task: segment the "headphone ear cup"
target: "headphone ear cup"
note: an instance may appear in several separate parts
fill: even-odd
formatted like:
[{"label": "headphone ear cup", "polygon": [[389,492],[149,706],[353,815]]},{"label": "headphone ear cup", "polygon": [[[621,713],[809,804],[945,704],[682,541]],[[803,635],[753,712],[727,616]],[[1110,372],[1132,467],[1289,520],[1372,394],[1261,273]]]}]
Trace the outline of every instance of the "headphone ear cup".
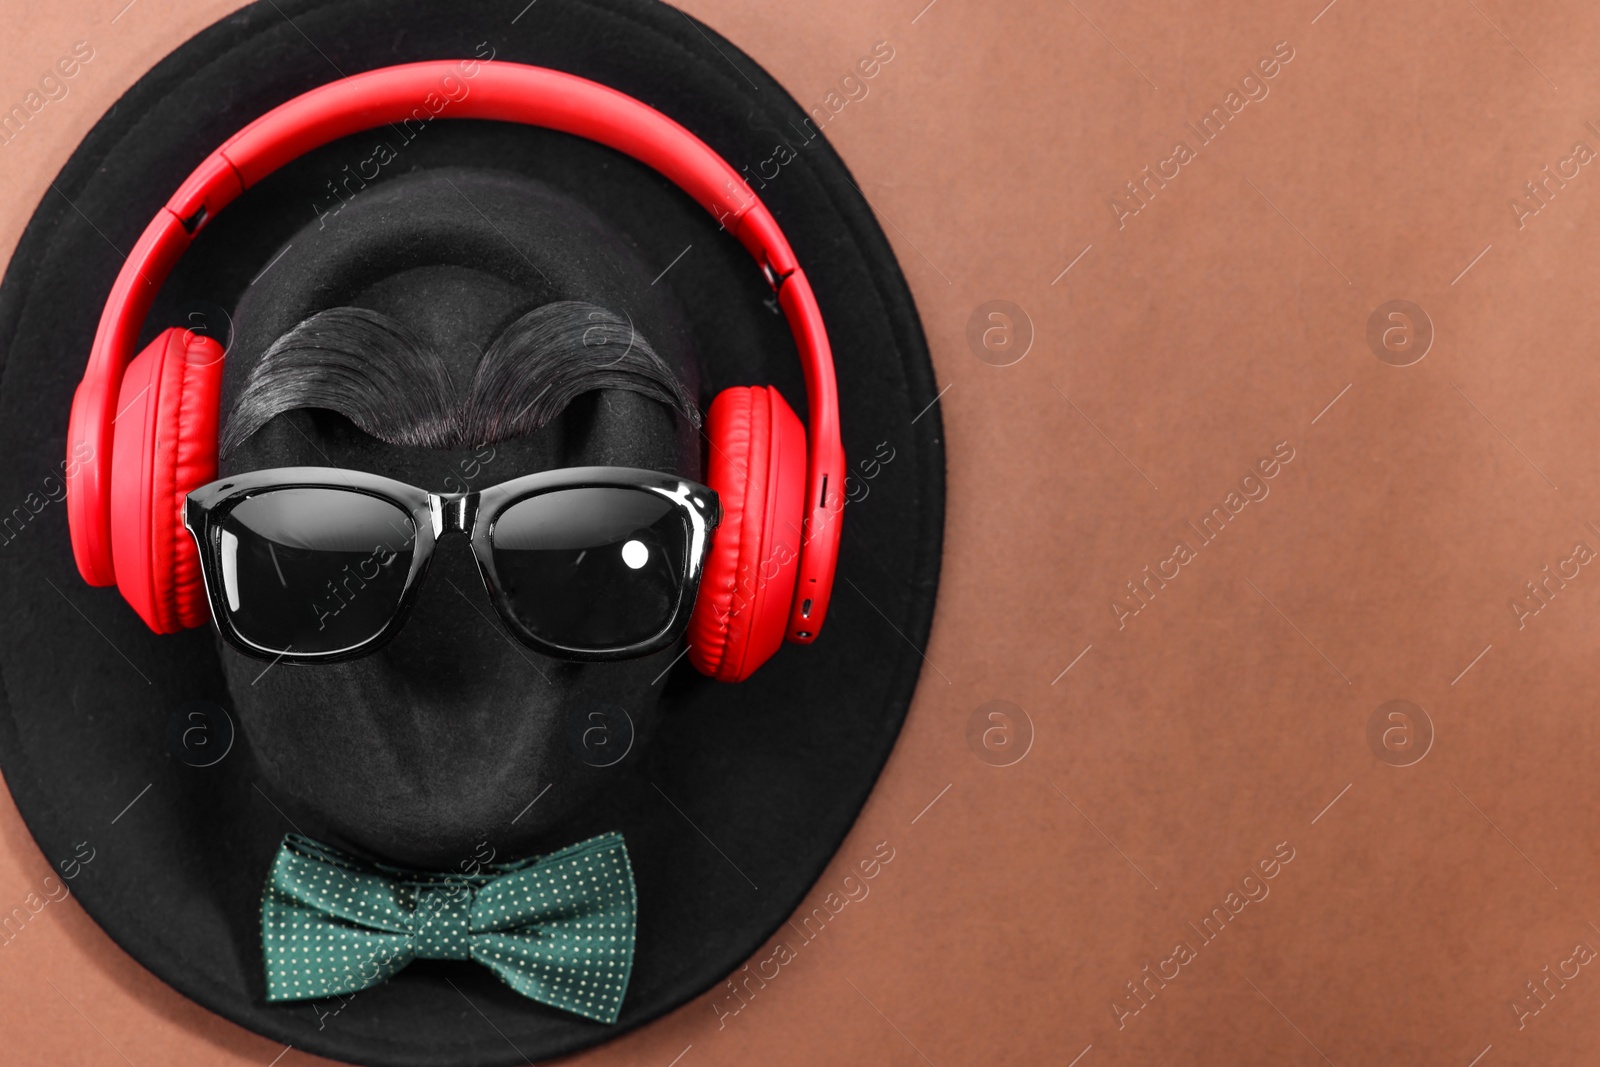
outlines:
[{"label": "headphone ear cup", "polygon": [[805,434],[800,420],[775,388],[768,386],[734,387],[718,393],[707,414],[706,434],[710,442],[707,485],[718,493],[722,514],[705,567],[688,632],[688,656],[699,671],[723,681],[742,681],[776,652],[784,637],[797,577],[807,460]]},{"label": "headphone ear cup", "polygon": [[119,591],[145,622],[158,634],[204,625],[210,618],[196,545],[182,522],[186,494],[216,478],[219,409],[224,349],[216,341],[180,328],[166,329],[128,365],[120,387],[112,456],[110,518],[113,562]]}]

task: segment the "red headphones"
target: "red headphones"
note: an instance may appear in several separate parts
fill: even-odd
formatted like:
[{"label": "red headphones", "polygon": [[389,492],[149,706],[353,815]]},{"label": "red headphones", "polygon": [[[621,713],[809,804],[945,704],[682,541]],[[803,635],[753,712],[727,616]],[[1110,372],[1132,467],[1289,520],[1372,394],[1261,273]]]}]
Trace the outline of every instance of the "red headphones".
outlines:
[{"label": "red headphones", "polygon": [[744,680],[787,639],[808,644],[819,633],[829,602],[840,538],[844,461],[831,350],[814,293],[774,218],[734,169],[695,135],[656,109],[601,84],[546,68],[503,62],[446,60],[404,64],[355,75],[295,97],[250,124],[205,159],[145,229],[113,285],[101,317],[84,377],[74,395],[68,437],[67,505],[73,552],[79,571],[91,586],[113,585],[158,634],[203,625],[210,619],[197,551],[180,518],[187,493],[216,478],[223,349],[216,340],[169,327],[130,362],[130,354],[156,293],[197,232],[238,195],[283,165],[334,139],[385,124],[440,116],[507,121],[559,130],[605,144],[661,172],[708,210],[752,253],[778,296],[802,360],[808,404],[807,428],[772,386],[734,387],[716,395],[704,427],[710,444],[706,482],[719,496],[723,513],[687,634],[690,659],[701,672],[725,681]]}]

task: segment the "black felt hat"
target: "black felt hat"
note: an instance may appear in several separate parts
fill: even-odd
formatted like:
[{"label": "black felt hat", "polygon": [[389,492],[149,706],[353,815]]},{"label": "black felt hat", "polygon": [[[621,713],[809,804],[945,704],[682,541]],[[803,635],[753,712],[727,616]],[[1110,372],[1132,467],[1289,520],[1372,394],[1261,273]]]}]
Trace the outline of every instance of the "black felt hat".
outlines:
[{"label": "black felt hat", "polygon": [[[0,769],[31,832],[51,863],[71,863],[71,887],[90,916],[128,953],[183,994],[249,1029],[322,1056],[373,1065],[522,1063],[590,1046],[663,1014],[708,989],[760,948],[798,905],[848,832],[895,740],[920,672],[938,578],[944,499],[941,425],[927,349],[907,286],[875,217],[811,115],[737,47],[669,6],[633,0],[456,3],[432,8],[392,0],[275,1],[244,8],[191,39],[146,75],[93,127],[34,212],[0,288],[0,593],[11,610],[0,630]],[[788,646],[744,684],[715,684],[669,653],[626,664],[551,664],[512,644],[467,578],[435,583],[389,655],[331,667],[272,668],[225,651],[210,628],[159,637],[110,589],[89,589],[74,569],[61,491],[68,409],[120,257],[191,169],[230,134],[277,104],[339,77],[406,61],[488,56],[568,71],[611,86],[666,112],[748,174],[781,154],[777,177],[754,178],[814,285],[834,348],[845,450],[853,472],[833,604],[823,634],[811,647]],[[667,179],[609,150],[566,135],[487,121],[440,121],[380,154],[370,131],[329,144],[260,182],[203,231],[162,289],[140,344],[168,325],[232,323],[227,407],[251,358],[310,313],[350,304],[405,318],[420,332],[478,343],[509,319],[553,300],[582,300],[627,315],[702,403],[726,386],[771,382],[803,413],[804,385],[789,331],[749,254]],[[619,1021],[607,1026],[533,1002],[473,964],[423,960],[339,1009],[266,1002],[259,927],[262,886],[284,833],[294,828],[367,857],[454,868],[453,857],[510,859],[612,829],[624,834],[637,881],[639,938]],[[689,431],[653,399],[608,391],[528,441],[506,443],[475,486],[582,457],[697,470]],[[237,469],[303,460],[297,441],[434,490],[478,453],[387,446],[316,412],[281,415],[229,461]],[[612,706],[627,693],[606,758],[569,743],[572,710]]]}]

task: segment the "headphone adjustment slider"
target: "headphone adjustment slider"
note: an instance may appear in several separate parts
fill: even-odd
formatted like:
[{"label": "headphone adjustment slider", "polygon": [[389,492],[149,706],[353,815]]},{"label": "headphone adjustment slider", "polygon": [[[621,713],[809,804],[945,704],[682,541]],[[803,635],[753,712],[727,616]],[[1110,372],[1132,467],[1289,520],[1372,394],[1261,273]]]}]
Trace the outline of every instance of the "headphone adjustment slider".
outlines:
[{"label": "headphone adjustment slider", "polygon": [[761,270],[773,292],[776,293],[780,291],[785,281],[795,272],[792,268],[779,274],[764,254],[761,260]]}]

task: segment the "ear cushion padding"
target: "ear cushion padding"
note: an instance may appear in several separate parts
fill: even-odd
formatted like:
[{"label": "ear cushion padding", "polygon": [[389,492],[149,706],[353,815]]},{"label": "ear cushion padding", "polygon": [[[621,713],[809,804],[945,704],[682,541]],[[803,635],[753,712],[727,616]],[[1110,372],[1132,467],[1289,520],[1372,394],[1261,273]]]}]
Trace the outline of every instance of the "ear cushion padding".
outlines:
[{"label": "ear cushion padding", "polygon": [[687,637],[689,658],[701,672],[724,681],[742,681],[775,652],[783,640],[796,580],[806,469],[806,444],[802,423],[775,388],[756,386],[730,388],[718,394],[706,415],[706,434],[710,442],[707,483],[718,494],[722,515],[704,571]]},{"label": "ear cushion padding", "polygon": [[216,341],[180,328],[166,329],[129,364],[120,386],[112,455],[111,520],[112,554],[119,591],[145,622],[158,634],[206,624],[209,617],[197,549],[182,520],[186,494],[216,478],[219,409],[224,351]]}]

